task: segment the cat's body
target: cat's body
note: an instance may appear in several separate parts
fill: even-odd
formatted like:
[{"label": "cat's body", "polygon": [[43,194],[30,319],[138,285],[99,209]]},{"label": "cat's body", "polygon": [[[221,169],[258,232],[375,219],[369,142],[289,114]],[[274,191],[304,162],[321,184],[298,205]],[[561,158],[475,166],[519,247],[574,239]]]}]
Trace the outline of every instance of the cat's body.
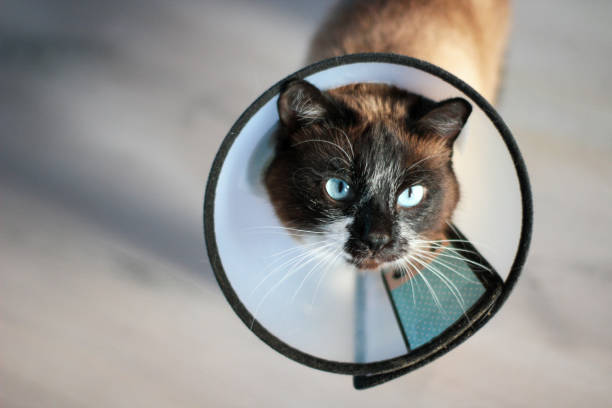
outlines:
[{"label": "cat's body", "polygon": [[454,74],[469,84],[490,101],[494,101],[499,84],[503,55],[505,51],[509,26],[509,0],[359,0],[340,2],[317,32],[311,44],[308,61],[312,62],[339,55],[364,52],[386,52],[406,55],[432,63]]},{"label": "cat's body", "polygon": [[[280,125],[275,156],[265,175],[265,183],[272,203],[283,224],[310,245],[321,248],[319,255],[338,256],[360,269],[376,269],[389,266],[403,268],[408,272],[427,260],[427,252],[441,246],[459,198],[459,186],[452,167],[453,143],[471,113],[471,106],[465,99],[457,98],[436,102],[386,84],[355,84],[322,92],[304,80],[285,83],[278,100]],[[461,1],[423,0],[377,1],[342,2],[318,32],[313,42],[310,55],[313,60],[356,52],[392,52],[420,58],[441,66],[461,77],[491,100],[495,95],[507,24],[507,2],[503,0]],[[488,21],[487,17],[497,16],[497,21]]]}]

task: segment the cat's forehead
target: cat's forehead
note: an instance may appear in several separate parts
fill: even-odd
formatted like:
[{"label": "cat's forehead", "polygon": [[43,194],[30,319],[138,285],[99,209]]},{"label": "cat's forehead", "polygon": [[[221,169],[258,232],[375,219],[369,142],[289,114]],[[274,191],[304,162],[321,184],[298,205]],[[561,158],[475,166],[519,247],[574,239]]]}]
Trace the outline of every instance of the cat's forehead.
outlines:
[{"label": "cat's forehead", "polygon": [[410,132],[403,124],[388,120],[368,124],[352,132],[348,132],[351,136],[352,148],[355,152],[355,158],[362,161],[392,164],[401,168],[417,165],[427,168],[436,168],[447,162],[450,154],[448,147],[439,139],[426,137]]},{"label": "cat's forehead", "polygon": [[298,149],[303,160],[309,162],[320,162],[327,166],[351,168],[359,172],[362,176],[380,178],[383,173],[387,179],[397,178],[403,175],[402,171],[408,168],[423,169],[432,169],[440,167],[447,163],[450,155],[450,150],[442,141],[435,138],[428,138],[412,133],[399,123],[392,120],[369,122],[365,121],[347,126],[340,123],[326,124],[311,127],[302,133],[293,146]]},{"label": "cat's forehead", "polygon": [[341,87],[328,91],[328,95],[355,113],[352,123],[337,123],[336,125],[343,130],[353,144],[353,149],[366,158],[374,159],[383,156],[388,160],[402,161],[408,165],[427,156],[442,157],[441,163],[436,163],[435,159],[428,164],[436,166],[442,164],[448,157],[449,149],[447,144],[441,139],[434,137],[425,137],[412,132],[409,125],[414,116],[422,114],[422,109],[431,103],[420,96],[386,84],[357,83]]},{"label": "cat's forehead", "polygon": [[328,91],[329,95],[346,106],[354,112],[363,120],[370,122],[374,122],[382,120],[402,120],[409,116],[411,107],[419,98],[419,96],[389,85],[383,84],[358,83],[344,86]]}]

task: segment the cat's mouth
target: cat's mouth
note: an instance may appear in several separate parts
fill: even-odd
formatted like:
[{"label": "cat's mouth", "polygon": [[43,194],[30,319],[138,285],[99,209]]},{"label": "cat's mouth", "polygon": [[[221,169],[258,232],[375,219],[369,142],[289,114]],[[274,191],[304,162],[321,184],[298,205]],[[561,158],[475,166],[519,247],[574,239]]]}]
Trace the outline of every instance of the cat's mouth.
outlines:
[{"label": "cat's mouth", "polygon": [[371,257],[359,258],[360,259],[353,258],[351,262],[358,268],[364,270],[376,270],[385,264],[393,262],[397,260],[397,257],[393,257],[389,256],[385,257],[373,256],[369,256]]}]

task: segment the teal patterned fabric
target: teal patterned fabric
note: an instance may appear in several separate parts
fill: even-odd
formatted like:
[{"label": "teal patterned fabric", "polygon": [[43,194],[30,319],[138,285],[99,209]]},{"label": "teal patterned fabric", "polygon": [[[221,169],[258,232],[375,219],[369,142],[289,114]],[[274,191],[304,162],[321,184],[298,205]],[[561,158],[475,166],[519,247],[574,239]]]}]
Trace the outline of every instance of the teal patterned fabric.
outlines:
[{"label": "teal patterned fabric", "polygon": [[[416,349],[442,333],[474,305],[485,292],[485,288],[464,260],[459,259],[458,253],[445,248],[442,253],[426,268],[422,269],[419,274],[391,291],[391,296],[403,330],[412,350]],[[432,291],[438,298],[433,297]],[[407,279],[406,276],[399,279]],[[436,272],[431,271],[435,268]]]}]

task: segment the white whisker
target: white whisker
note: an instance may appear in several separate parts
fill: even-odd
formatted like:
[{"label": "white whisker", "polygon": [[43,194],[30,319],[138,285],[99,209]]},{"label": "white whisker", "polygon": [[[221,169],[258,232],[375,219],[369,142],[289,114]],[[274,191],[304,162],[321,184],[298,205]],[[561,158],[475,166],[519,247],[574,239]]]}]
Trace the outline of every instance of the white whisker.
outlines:
[{"label": "white whisker", "polygon": [[[424,275],[424,274],[419,272],[418,274],[421,278],[427,287],[432,296],[432,298],[434,302],[438,308],[442,313],[446,314],[446,312],[443,308],[435,291],[427,279]],[[409,257],[413,260],[417,261],[418,262],[411,254]]]},{"label": "white whisker", "polygon": [[282,257],[292,252],[303,250],[307,248],[311,248],[311,247],[330,242],[335,242],[336,239],[331,238],[327,239],[310,243],[302,244],[302,243],[276,253],[268,255],[264,257],[266,259]]},{"label": "white whisker", "polygon": [[306,266],[317,259],[316,257],[311,257],[310,259],[306,260],[303,264],[299,265],[293,265],[289,271],[277,282],[267,291],[259,302],[256,306],[253,315],[253,319],[251,323],[251,328],[252,328],[258,312],[261,306],[265,301],[271,293],[272,293],[287,279],[292,276]]},{"label": "white whisker", "polygon": [[[400,264],[400,269],[401,267],[404,271],[404,281],[410,283],[413,302],[413,305],[417,306],[416,305],[415,289],[414,288],[413,279],[415,275],[416,272],[411,272],[405,264]],[[414,270],[414,266],[412,266],[413,268]]]},{"label": "white whisker", "polygon": [[430,264],[428,264],[420,259],[418,256],[414,255],[414,259],[426,268],[431,272],[448,288],[450,293],[454,296],[462,310],[463,314],[467,313],[466,312],[465,307],[465,300],[456,285],[447,277],[440,271],[438,270]]},{"label": "white whisker", "polygon": [[409,167],[405,170],[407,172],[419,164],[427,160],[438,156],[445,155],[448,153],[437,153],[439,154],[434,154],[426,157],[414,163]]},{"label": "white whisker", "polygon": [[350,168],[350,163],[352,160],[350,156],[348,154],[342,147],[337,144],[333,142],[321,139],[309,139],[307,140],[301,141],[292,145],[292,147],[298,146],[298,145],[310,142],[318,142],[327,143],[332,145],[342,151],[347,158],[348,160],[347,164]]},{"label": "white whisker", "polygon": [[346,132],[342,129],[335,126],[327,126],[327,129],[330,130],[336,130],[340,132],[346,139],[351,151],[351,158],[354,159],[354,157],[355,157],[353,148],[352,143]]},{"label": "white whisker", "polygon": [[311,268],[305,276],[294,293],[291,299],[292,303],[295,299],[298,293],[303,286],[306,281],[313,271],[326,260],[329,255],[333,255],[333,252],[329,251],[325,251],[325,253],[320,261]]},{"label": "white whisker", "polygon": [[470,263],[479,267],[486,271],[491,271],[491,268],[478,262],[474,261],[471,260],[458,254],[459,256],[454,256],[450,254],[445,253],[441,252],[443,253],[437,253],[437,256],[444,257],[452,259],[462,260],[462,261]]},{"label": "white whisker", "polygon": [[480,281],[472,279],[455,270],[452,266],[444,262],[437,257],[441,254],[434,254],[427,251],[423,251],[413,248],[413,251],[433,263],[438,263],[443,266],[450,271],[456,274],[465,280],[472,283],[480,283]]},{"label": "white whisker", "polygon": [[296,256],[284,262],[280,265],[276,267],[263,278],[254,288],[249,295],[249,297],[253,295],[262,284],[270,277],[278,271],[285,266],[289,265],[291,267],[296,263],[309,256],[313,256],[320,250],[328,247],[334,245],[334,241],[315,248],[307,250],[303,253]]},{"label": "white whisker", "polygon": [[321,231],[316,231],[289,227],[275,226],[255,226],[257,227],[253,227],[245,228],[245,231],[266,230],[270,229],[271,230],[278,230],[294,232],[301,232],[307,234],[328,234],[327,232]]},{"label": "white whisker", "polygon": [[317,283],[313,296],[311,300],[311,305],[314,305],[320,286],[329,270],[331,270],[339,256],[343,253],[343,248],[340,248],[337,252],[335,256],[332,260],[328,262],[327,267],[322,274]]}]

